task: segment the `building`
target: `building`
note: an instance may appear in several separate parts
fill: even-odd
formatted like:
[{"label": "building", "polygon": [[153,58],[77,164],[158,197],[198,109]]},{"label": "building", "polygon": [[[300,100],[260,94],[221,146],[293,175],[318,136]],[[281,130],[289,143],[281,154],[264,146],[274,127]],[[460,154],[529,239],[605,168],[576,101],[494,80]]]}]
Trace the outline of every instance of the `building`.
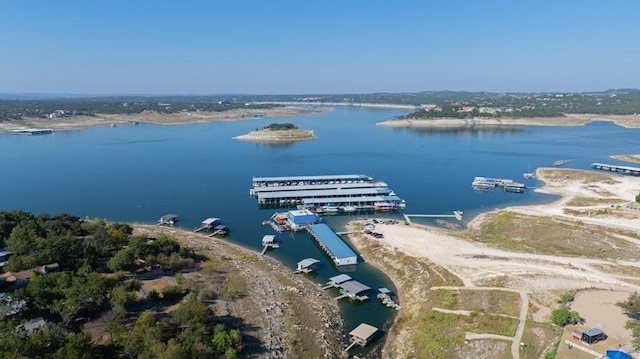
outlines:
[{"label": "building", "polygon": [[606,335],[601,329],[597,328],[592,328],[582,333],[581,340],[583,342],[587,344],[593,344],[600,341],[604,340],[608,337]]},{"label": "building", "polygon": [[306,228],[318,244],[332,259],[336,266],[353,265],[357,264],[357,254],[323,222],[319,224],[312,224]]},{"label": "building", "polygon": [[287,217],[288,223],[292,230],[297,231],[305,228],[313,224],[318,222],[318,216],[312,212],[308,210],[295,210],[287,212]]}]

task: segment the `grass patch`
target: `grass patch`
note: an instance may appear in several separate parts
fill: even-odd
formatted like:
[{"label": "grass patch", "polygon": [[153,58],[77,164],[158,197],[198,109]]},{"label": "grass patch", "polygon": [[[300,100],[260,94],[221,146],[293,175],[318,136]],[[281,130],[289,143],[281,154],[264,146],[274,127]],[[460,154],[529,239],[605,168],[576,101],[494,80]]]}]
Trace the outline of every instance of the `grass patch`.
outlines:
[{"label": "grass patch", "polygon": [[624,203],[628,202],[619,198],[601,198],[585,197],[579,196],[573,198],[565,204],[568,206],[579,207],[587,206],[604,205],[612,205]]},{"label": "grass patch", "polygon": [[603,173],[593,171],[569,169],[555,168],[541,168],[539,170],[544,178],[554,181],[577,181],[585,184],[597,182],[603,182],[612,178],[610,175]]},{"label": "grass patch", "polygon": [[620,231],[595,225],[587,225],[579,221],[547,217],[530,216],[508,211],[502,211],[488,214],[480,229],[470,237],[474,240],[489,244],[495,247],[511,251],[530,253],[595,258],[600,259],[607,258],[631,260],[640,256],[640,247],[628,241],[618,237],[618,235],[624,235],[638,239],[638,234]]},{"label": "grass patch", "polygon": [[323,328],[314,328],[314,324],[316,326],[322,325],[323,321],[315,312],[305,307],[304,302],[298,299],[299,294],[290,293],[286,293],[285,296],[290,311],[287,317],[287,323],[292,330],[292,336],[287,339],[287,343],[291,351],[292,358],[318,358],[323,356],[323,351],[314,340],[315,336],[314,332]]},{"label": "grass patch", "polygon": [[520,348],[520,355],[521,359],[537,359],[541,358],[557,349],[562,333],[562,329],[549,323],[537,323],[531,320],[527,320],[523,334],[522,341],[525,345]]},{"label": "grass patch", "polygon": [[520,312],[520,296],[518,293],[494,290],[480,291],[469,291],[465,290],[459,292],[457,299],[458,303],[457,309],[467,310],[497,314],[504,314],[516,317],[518,317]]}]

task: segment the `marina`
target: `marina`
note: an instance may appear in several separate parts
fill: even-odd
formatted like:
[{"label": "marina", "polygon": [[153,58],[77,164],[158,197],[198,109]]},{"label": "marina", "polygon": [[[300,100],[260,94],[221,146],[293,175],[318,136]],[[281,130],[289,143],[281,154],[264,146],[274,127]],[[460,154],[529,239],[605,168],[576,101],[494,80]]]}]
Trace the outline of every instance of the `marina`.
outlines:
[{"label": "marina", "polygon": [[600,163],[591,163],[591,168],[606,171],[615,172],[628,175],[636,176],[640,176],[640,168],[636,167],[626,166],[622,166]]},{"label": "marina", "polygon": [[323,223],[313,224],[307,227],[307,230],[316,241],[321,249],[330,257],[335,265],[339,267],[342,266],[353,265],[357,264],[357,255],[333,230]]},{"label": "marina", "polygon": [[250,191],[251,196],[257,198],[258,206],[289,207],[297,207],[303,209],[307,209],[320,214],[349,213],[359,211],[397,211],[406,208],[406,202],[400,198],[383,182],[375,182],[372,177],[364,175],[332,175],[328,176],[302,176],[280,177],[253,177],[253,187]]}]

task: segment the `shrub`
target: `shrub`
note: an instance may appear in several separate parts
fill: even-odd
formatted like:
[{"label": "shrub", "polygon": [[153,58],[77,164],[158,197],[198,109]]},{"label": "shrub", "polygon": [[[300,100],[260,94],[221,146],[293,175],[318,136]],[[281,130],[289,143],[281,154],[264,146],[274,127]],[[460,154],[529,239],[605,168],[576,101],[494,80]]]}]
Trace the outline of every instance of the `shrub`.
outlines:
[{"label": "shrub", "polygon": [[552,322],[559,326],[565,326],[569,324],[575,324],[579,322],[581,318],[578,312],[570,310],[566,308],[560,308],[552,311]]},{"label": "shrub", "polygon": [[164,287],[162,291],[162,295],[163,299],[167,300],[171,300],[179,298],[183,293],[182,294],[182,289],[180,286],[176,285],[172,285],[170,286]]},{"label": "shrub", "polygon": [[565,304],[573,301],[575,297],[576,292],[574,291],[568,291],[564,293],[563,293],[558,300],[558,303]]}]

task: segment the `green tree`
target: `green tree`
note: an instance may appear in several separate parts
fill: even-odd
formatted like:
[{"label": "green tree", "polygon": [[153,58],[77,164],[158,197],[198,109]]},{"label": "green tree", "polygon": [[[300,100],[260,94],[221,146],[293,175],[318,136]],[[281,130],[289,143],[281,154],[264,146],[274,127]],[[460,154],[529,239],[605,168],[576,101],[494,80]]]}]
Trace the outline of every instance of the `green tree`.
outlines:
[{"label": "green tree", "polygon": [[555,309],[552,313],[552,322],[557,325],[564,326],[570,324],[575,324],[579,322],[581,318],[578,312],[570,310],[566,308]]},{"label": "green tree", "polygon": [[626,313],[634,315],[640,315],[640,295],[634,293],[625,301],[616,303],[616,305],[622,308]]}]

